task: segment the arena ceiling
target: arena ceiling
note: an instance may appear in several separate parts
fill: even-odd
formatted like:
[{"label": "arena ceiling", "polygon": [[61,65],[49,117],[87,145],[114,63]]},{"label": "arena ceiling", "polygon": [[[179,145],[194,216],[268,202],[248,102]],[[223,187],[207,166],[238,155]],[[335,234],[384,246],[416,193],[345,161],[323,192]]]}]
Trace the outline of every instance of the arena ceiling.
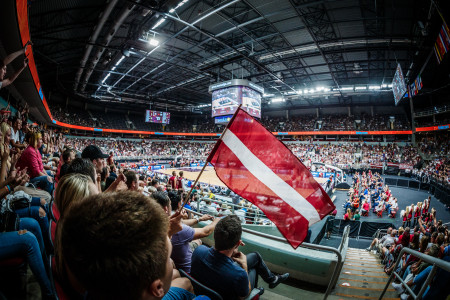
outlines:
[{"label": "arena ceiling", "polygon": [[[407,78],[414,79],[431,50],[442,22],[437,13],[439,1],[403,0],[205,0],[109,0],[31,1],[29,13],[31,35],[40,78],[46,91],[59,90],[94,103],[123,103],[134,106],[188,110],[208,105],[212,100],[207,87],[213,83],[234,78],[245,78],[264,87],[266,95],[263,100],[266,108],[274,97],[285,97],[284,105],[299,106],[385,103],[393,104],[392,94],[368,88],[391,83],[398,62]],[[357,91],[344,88],[350,86],[365,86]],[[325,95],[320,92],[322,88],[336,91]],[[305,95],[305,91],[316,91]]]}]

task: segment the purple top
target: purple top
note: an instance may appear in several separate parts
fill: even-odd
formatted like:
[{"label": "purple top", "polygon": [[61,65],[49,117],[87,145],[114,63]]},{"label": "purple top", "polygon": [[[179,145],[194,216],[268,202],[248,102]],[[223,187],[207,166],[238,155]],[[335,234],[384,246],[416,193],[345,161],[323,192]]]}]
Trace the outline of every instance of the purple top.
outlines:
[{"label": "purple top", "polygon": [[195,230],[189,226],[182,224],[182,230],[172,236],[171,240],[173,248],[171,256],[177,268],[182,269],[188,273],[190,273],[191,268],[192,252],[189,243],[193,241]]}]

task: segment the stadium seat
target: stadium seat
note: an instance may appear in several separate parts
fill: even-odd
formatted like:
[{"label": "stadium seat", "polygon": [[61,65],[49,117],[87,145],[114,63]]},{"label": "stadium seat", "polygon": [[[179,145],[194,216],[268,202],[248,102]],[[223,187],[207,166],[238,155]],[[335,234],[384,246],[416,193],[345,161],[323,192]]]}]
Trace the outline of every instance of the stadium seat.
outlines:
[{"label": "stadium seat", "polygon": [[[183,270],[179,268],[178,272],[179,271],[182,277],[184,277],[188,278],[191,282],[194,288],[194,291],[196,295],[203,295],[207,296],[212,300],[223,300],[223,297],[215,291],[204,285],[195,279]],[[245,298],[247,300],[258,300],[260,296],[264,293],[264,289],[262,288],[255,288],[251,291],[250,295]]]},{"label": "stadium seat", "polygon": [[368,215],[369,212],[368,211],[364,211],[360,214],[363,216],[364,216],[368,217],[369,213]]}]

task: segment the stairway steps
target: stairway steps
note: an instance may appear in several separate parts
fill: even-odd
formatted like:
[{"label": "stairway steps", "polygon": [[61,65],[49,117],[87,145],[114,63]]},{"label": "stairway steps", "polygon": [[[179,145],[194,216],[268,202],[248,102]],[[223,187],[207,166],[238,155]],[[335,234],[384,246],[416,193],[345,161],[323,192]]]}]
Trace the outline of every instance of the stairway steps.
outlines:
[{"label": "stairway steps", "polygon": [[[360,249],[349,248],[346,257],[341,273],[335,288],[332,294],[335,296],[339,296],[339,299],[378,299],[385,286],[389,276],[384,272],[383,267],[378,256],[370,252]],[[389,287],[383,299],[399,299],[396,291],[391,287]]]}]

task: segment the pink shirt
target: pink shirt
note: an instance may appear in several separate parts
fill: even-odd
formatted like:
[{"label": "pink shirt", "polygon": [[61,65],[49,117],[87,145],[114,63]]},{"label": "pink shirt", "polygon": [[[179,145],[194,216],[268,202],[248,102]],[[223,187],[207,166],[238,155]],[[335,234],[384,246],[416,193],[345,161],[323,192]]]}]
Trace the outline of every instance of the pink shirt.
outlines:
[{"label": "pink shirt", "polygon": [[18,161],[16,165],[17,168],[23,169],[27,166],[27,172],[30,177],[33,178],[40,176],[41,176],[40,173],[44,172],[43,164],[42,161],[42,157],[39,151],[33,147],[32,146],[28,146],[23,152]]}]

